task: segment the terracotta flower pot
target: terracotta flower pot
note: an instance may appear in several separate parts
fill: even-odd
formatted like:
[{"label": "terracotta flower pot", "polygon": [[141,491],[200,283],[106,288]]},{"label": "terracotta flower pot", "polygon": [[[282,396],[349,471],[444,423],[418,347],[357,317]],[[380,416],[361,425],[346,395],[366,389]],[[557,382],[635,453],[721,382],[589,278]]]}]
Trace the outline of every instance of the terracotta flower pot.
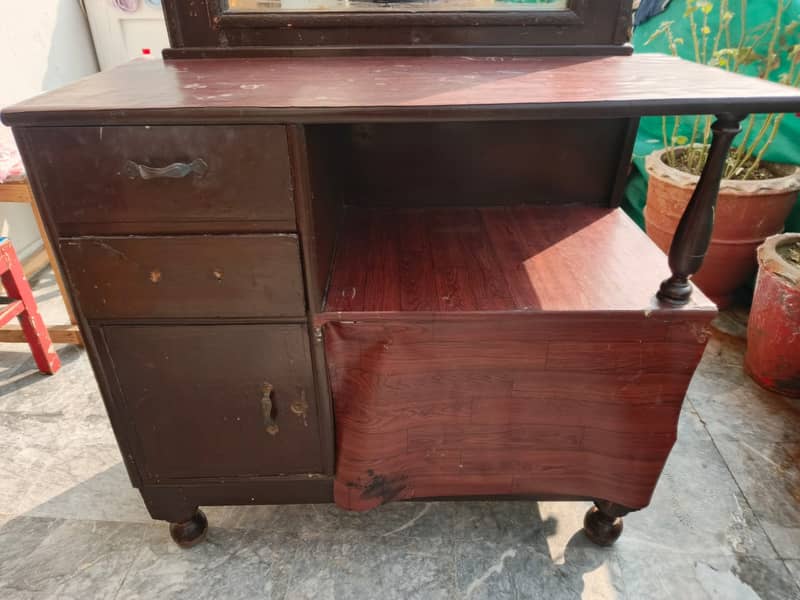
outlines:
[{"label": "terracotta flower pot", "polygon": [[748,344],[745,360],[746,369],[757,383],[766,388],[788,396],[800,397],[800,265],[791,262],[781,255],[781,250],[800,242],[800,234],[783,234],[768,238],[758,250],[759,272],[748,324]]},{"label": "terracotta flower pot", "polygon": [[[695,284],[722,308],[730,304],[733,292],[753,275],[757,268],[756,249],[769,236],[782,232],[784,223],[797,199],[797,193],[800,188],[800,167],[770,163],[763,164],[777,175],[774,179],[754,181],[723,180],[717,204],[713,236],[702,269],[692,278]],[[666,150],[651,153],[645,161],[650,178],[644,214],[647,234],[664,252],[668,252],[676,228],[699,178],[669,166],[661,160]]]}]

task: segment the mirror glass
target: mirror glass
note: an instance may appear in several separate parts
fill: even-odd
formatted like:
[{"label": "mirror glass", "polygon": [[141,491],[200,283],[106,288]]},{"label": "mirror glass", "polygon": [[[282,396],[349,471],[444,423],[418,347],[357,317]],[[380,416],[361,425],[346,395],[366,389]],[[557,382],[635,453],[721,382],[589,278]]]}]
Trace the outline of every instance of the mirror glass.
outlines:
[{"label": "mirror glass", "polygon": [[292,12],[422,12],[509,11],[549,11],[566,9],[568,0],[227,0],[227,12],[238,13]]}]

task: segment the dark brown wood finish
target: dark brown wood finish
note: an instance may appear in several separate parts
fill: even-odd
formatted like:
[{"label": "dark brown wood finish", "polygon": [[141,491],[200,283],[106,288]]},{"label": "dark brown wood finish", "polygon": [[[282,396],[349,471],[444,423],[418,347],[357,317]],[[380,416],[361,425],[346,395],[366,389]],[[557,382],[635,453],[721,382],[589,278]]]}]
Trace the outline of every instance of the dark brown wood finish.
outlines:
[{"label": "dark brown wood finish", "polygon": [[[126,465],[153,518],[168,520],[178,544],[200,541],[207,528],[201,505],[331,501],[335,490],[338,503],[360,510],[392,498],[514,496],[597,500],[585,523],[588,536],[600,544],[614,541],[625,512],[646,505],[674,440],[682,398],[706,341],[714,307],[699,291],[682,307],[656,302],[658,282],[669,275],[666,258],[618,209],[637,118],[646,114],[800,112],[800,91],[667,57],[429,57],[409,56],[137,61],[4,110],[2,120],[14,126],[38,203],[69,280],[72,299]],[[313,30],[291,52],[318,52],[324,35],[343,53],[388,31],[376,44],[409,52],[507,45],[507,52],[540,51],[550,34],[617,53],[629,8],[621,2],[571,4],[581,22],[506,24],[502,15],[486,15],[486,26],[464,25],[464,15],[402,16],[382,32],[371,15],[340,24],[335,16],[308,19],[293,31],[275,15],[250,19],[214,13],[202,2],[165,2],[173,37],[190,53],[229,42],[230,52],[264,52],[234,45],[264,35],[273,43]],[[703,232],[716,187],[708,185],[687,220]],[[723,122],[705,183],[714,180],[719,148],[731,133]],[[673,273],[681,276],[697,266],[683,252],[673,257]],[[617,29],[591,29],[594,10]],[[702,235],[678,245],[694,252]],[[335,476],[332,409],[337,417]],[[522,35],[498,41],[501,30]]]},{"label": "dark brown wood finish", "polygon": [[[305,327],[297,324],[211,325],[111,325],[103,327],[102,333],[119,387],[120,397],[138,438],[144,482],[149,484],[185,479],[222,478],[323,472],[314,378],[311,370],[309,346]],[[268,419],[263,406],[267,385],[270,389],[271,414]],[[274,432],[268,431],[267,419],[277,427]]]},{"label": "dark brown wood finish", "polygon": [[[285,128],[278,126],[228,126],[213,127],[108,127],[30,128],[25,134],[39,150],[39,181],[49,199],[50,210],[62,236],[89,231],[93,233],[144,233],[186,231],[233,231],[251,228],[255,222],[261,230],[292,231],[296,229]],[[143,179],[128,172],[126,168],[130,162],[151,167],[163,167],[180,162],[187,163],[203,160],[208,167],[204,174],[191,173],[183,177]]]},{"label": "dark brown wood finish", "polygon": [[[333,189],[344,203],[358,206],[415,207],[454,205],[473,206],[528,204],[591,204],[607,206],[613,202],[621,155],[630,158],[630,150],[626,148],[629,119],[568,120],[559,121],[406,123],[307,126],[310,135],[314,136],[314,165],[335,175],[313,187],[320,193]],[[596,148],[614,148],[612,152],[598,153]],[[553,139],[559,139],[559,150],[553,150]],[[578,164],[581,176],[573,176]]]},{"label": "dark brown wood finish", "polygon": [[611,546],[621,535],[623,528],[622,517],[631,512],[630,508],[607,501],[597,501],[586,514],[584,522],[584,532],[591,541],[600,546]]},{"label": "dark brown wood finish", "polygon": [[254,235],[144,237],[140,236],[64,238],[59,243],[66,274],[75,290],[84,313],[90,319],[109,319],[183,317],[293,317],[299,320],[305,319],[306,310],[297,236],[293,234]]},{"label": "dark brown wood finish", "polygon": [[631,50],[625,44],[630,40],[631,4],[623,0],[569,0],[567,9],[556,11],[512,11],[446,12],[397,10],[392,12],[268,12],[249,14],[227,12],[220,0],[196,0],[189,4],[176,0],[163,0],[171,47],[163,52],[166,58],[174,57],[187,49],[202,52],[202,56],[220,55],[242,48],[254,53],[309,51],[335,53],[357,49],[358,53],[391,54],[412,50],[428,54],[455,52],[460,54],[503,53],[508,48],[517,53],[538,54],[556,46],[560,52],[609,54]]},{"label": "dark brown wood finish", "polygon": [[331,122],[501,120],[635,117],[654,114],[800,112],[800,90],[663,55],[647,54],[624,57],[471,58],[467,57],[210,59],[206,60],[135,61],[3,110],[3,122],[9,125],[76,125],[147,124],[275,122]]},{"label": "dark brown wood finish", "polygon": [[706,163],[694,192],[676,230],[669,252],[669,265],[673,275],[661,283],[657,296],[662,302],[675,305],[683,305],[688,303],[692,294],[692,285],[688,279],[700,269],[711,240],[713,230],[715,207],[728,152],[735,137],[741,131],[740,122],[744,116],[722,115],[712,126],[713,136]]}]

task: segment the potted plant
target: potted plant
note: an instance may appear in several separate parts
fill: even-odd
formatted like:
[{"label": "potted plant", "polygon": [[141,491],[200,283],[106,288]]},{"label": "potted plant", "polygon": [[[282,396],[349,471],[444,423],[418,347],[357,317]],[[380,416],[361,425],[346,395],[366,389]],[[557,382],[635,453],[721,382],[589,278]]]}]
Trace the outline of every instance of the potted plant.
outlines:
[{"label": "potted plant", "polygon": [[[755,249],[769,236],[781,232],[800,190],[800,167],[766,162],[764,157],[777,135],[784,116],[772,114],[761,117],[750,116],[728,157],[718,199],[713,237],[702,268],[692,280],[721,307],[728,305],[735,290],[752,276],[756,269]],[[747,30],[747,0],[739,0],[737,14],[733,12],[730,0],[720,0],[717,6],[709,0],[687,0],[685,13],[695,61],[795,86],[800,85],[800,21],[784,18],[792,0],[778,0],[773,18],[757,27]],[[648,155],[645,165],[650,177],[644,215],[647,234],[666,252],[706,160],[711,134],[712,117],[675,118],[670,120],[665,117],[662,122],[663,149]],[[646,45],[663,36],[670,51],[676,56],[685,40],[673,34],[673,21],[664,21],[647,40]],[[710,15],[716,17],[715,32],[711,27]]]},{"label": "potted plant", "polygon": [[745,365],[747,371],[757,383],[766,388],[788,396],[800,397],[800,234],[785,234],[769,237],[758,250],[759,271],[748,326],[748,341]]}]

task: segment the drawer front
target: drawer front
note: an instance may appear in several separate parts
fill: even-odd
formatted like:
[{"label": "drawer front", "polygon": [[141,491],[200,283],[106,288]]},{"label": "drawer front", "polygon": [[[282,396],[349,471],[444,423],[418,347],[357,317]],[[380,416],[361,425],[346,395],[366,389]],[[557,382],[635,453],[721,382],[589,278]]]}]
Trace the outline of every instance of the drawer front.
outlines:
[{"label": "drawer front", "polygon": [[[30,128],[26,134],[36,150],[35,168],[45,201],[61,234],[141,233],[183,231],[220,231],[259,227],[263,230],[290,231],[296,229],[286,134],[283,126],[171,126]],[[167,170],[163,168],[180,163],[190,167],[174,166]]]},{"label": "drawer front", "polygon": [[140,448],[139,462],[142,473],[149,480],[207,477],[258,476],[322,472],[318,413],[306,329],[301,325],[248,325],[130,326],[104,326],[102,330],[125,410],[133,423]]},{"label": "drawer front", "polygon": [[59,245],[68,279],[75,292],[80,308],[88,319],[183,317],[305,317],[305,303],[297,235],[292,234],[264,234],[258,235],[143,237],[94,237],[61,239]]}]

